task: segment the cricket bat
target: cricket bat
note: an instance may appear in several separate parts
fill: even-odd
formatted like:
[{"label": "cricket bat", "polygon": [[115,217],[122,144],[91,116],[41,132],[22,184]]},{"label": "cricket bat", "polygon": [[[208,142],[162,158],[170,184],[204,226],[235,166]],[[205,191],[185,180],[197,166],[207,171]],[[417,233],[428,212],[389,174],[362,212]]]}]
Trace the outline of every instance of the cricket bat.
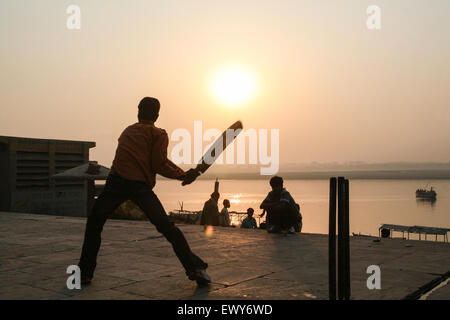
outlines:
[{"label": "cricket bat", "polygon": [[[199,175],[205,172],[211,166],[227,147],[231,143],[234,141],[234,140],[242,130],[242,121],[236,121],[224,131],[220,137],[213,143],[203,155],[196,167],[194,169]],[[192,182],[192,181],[186,183],[188,184]],[[184,181],[182,185],[186,184]]]},{"label": "cricket bat", "polygon": [[[218,139],[210,146],[194,169],[199,175],[204,173],[214,162],[226,148],[229,144],[233,142],[236,137],[242,130],[243,126],[241,121],[237,121],[226,129]],[[188,184],[192,182],[192,181],[188,182],[183,182],[182,185]],[[226,133],[229,132],[229,134]]]},{"label": "cricket bat", "polygon": [[[203,174],[214,162],[226,148],[229,144],[233,142],[235,138],[242,130],[243,126],[241,121],[237,121],[226,129],[222,134],[210,147],[205,153],[196,167],[195,170]],[[227,132],[231,133],[227,138]]]}]

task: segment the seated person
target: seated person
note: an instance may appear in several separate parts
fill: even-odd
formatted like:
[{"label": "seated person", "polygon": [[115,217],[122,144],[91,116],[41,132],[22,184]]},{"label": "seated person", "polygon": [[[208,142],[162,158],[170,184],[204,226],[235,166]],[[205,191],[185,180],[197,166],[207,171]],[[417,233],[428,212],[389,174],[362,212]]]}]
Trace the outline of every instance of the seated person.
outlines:
[{"label": "seated person", "polygon": [[255,218],[253,218],[254,209],[252,208],[248,208],[247,211],[247,217],[242,221],[241,228],[257,229],[257,226]]},{"label": "seated person", "polygon": [[[268,194],[265,200],[261,203],[260,208],[267,212],[266,225],[267,232],[273,232],[294,233],[295,231],[294,226],[299,223],[301,216],[294,200],[288,191],[283,186],[283,179],[277,176],[271,177],[270,183],[272,190]],[[264,211],[263,213],[260,217],[264,216]]]},{"label": "seated person", "polygon": [[230,201],[227,199],[226,198],[223,202],[223,206],[224,206],[219,215],[219,225],[222,226],[226,227],[230,226],[230,220],[228,210],[229,207],[230,209]]}]

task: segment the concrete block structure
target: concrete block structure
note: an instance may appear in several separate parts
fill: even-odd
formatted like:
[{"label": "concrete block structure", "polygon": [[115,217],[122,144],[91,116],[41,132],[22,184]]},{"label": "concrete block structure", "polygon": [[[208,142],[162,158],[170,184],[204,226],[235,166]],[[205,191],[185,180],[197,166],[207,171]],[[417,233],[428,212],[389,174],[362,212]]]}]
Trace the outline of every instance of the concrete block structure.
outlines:
[{"label": "concrete block structure", "polygon": [[88,182],[77,179],[60,181],[52,179],[53,175],[88,162],[90,149],[96,146],[95,142],[42,139],[0,136],[0,211],[39,213],[72,216],[87,216]]}]

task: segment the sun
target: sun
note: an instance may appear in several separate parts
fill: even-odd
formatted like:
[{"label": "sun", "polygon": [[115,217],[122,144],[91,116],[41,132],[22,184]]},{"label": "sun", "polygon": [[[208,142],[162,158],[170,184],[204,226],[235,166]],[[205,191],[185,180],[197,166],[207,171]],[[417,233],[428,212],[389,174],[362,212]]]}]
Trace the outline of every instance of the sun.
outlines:
[{"label": "sun", "polygon": [[240,105],[248,101],[254,95],[255,89],[255,82],[254,78],[249,71],[242,67],[238,66],[229,66],[219,70],[214,77],[212,83],[212,90],[214,95],[220,102],[229,106],[235,106]]}]

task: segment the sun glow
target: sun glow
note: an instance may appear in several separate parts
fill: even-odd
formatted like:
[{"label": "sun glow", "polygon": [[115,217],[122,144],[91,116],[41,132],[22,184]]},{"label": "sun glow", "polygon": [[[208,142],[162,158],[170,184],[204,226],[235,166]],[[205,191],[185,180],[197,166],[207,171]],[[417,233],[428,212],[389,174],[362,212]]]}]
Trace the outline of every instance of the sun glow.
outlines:
[{"label": "sun glow", "polygon": [[233,195],[231,200],[230,201],[231,203],[236,204],[237,204],[241,202],[240,198],[241,196],[241,194],[236,194],[238,195]]},{"label": "sun glow", "polygon": [[249,72],[241,67],[233,66],[231,67],[227,67],[219,70],[213,79],[212,88],[215,97],[221,102],[229,106],[235,106],[246,102],[254,95],[255,89],[255,80]]}]

